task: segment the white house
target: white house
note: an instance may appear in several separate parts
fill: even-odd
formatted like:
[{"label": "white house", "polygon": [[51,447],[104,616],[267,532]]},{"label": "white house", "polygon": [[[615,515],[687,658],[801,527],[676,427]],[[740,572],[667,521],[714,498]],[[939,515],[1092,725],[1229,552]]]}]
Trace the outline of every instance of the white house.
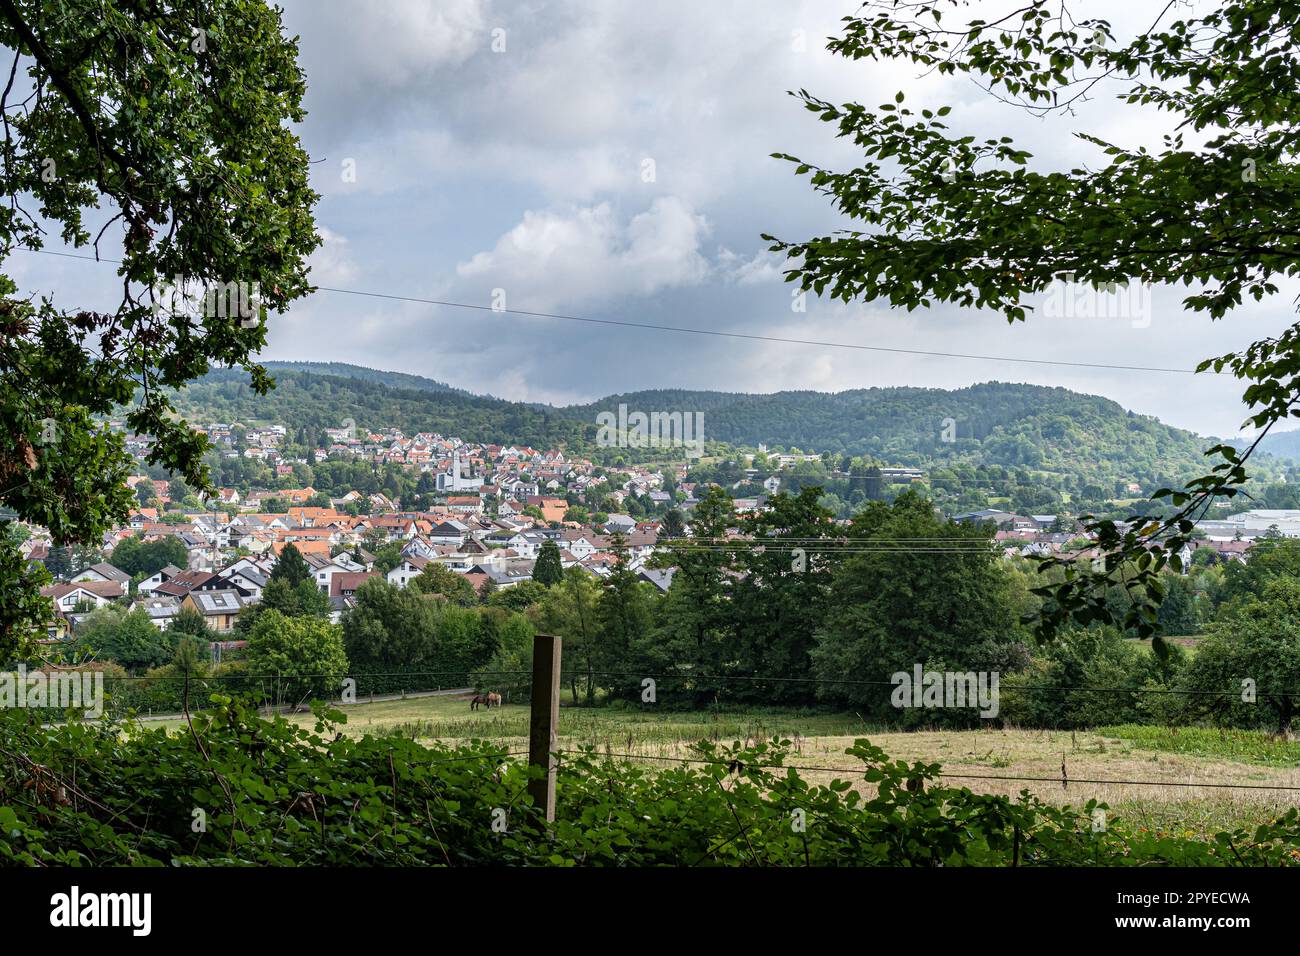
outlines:
[{"label": "white house", "polygon": [[85,601],[97,608],[108,605],[117,596],[114,583],[100,582],[71,583],[51,585],[41,589],[41,594],[52,599],[57,610],[66,614],[74,610],[79,603]]},{"label": "white house", "polygon": [[386,578],[388,582],[400,588],[404,588],[416,577],[420,574],[429,562],[427,558],[411,555],[404,558],[401,563],[387,574]]},{"label": "white house", "polygon": [[137,588],[137,592],[142,595],[151,595],[157,587],[169,580],[177,574],[181,573],[181,569],[168,565],[140,583]]},{"label": "white house", "polygon": [[329,594],[331,581],[336,574],[347,573],[353,573],[358,569],[354,568],[355,563],[350,558],[345,561],[339,556],[328,561],[315,568],[313,578],[318,588]]},{"label": "white house", "polygon": [[235,569],[226,569],[219,573],[220,578],[227,581],[240,591],[246,603],[255,603],[260,601],[264,589],[268,581],[268,577],[260,572],[246,567],[242,567]]},{"label": "white house", "polygon": [[630,516],[619,514],[611,514],[604,526],[607,533],[613,533],[618,532],[626,534],[635,530],[636,526],[636,520]]},{"label": "white house", "polygon": [[124,595],[129,591],[130,575],[107,563],[102,562],[85,568],[71,579],[72,583],[94,582],[115,584],[120,590],[120,594]]},{"label": "white house", "polygon": [[437,525],[428,533],[427,538],[431,543],[436,544],[452,545],[458,547],[464,544],[468,526],[456,520],[448,520]]},{"label": "white house", "polygon": [[577,561],[583,561],[599,550],[596,545],[585,535],[580,534],[568,540],[566,548]]}]

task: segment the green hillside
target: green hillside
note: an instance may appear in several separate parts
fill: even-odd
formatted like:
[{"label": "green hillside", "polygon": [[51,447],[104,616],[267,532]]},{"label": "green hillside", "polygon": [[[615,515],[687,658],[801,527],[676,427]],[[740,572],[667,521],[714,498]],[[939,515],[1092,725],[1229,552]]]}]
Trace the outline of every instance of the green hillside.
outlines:
[{"label": "green hillside", "polygon": [[725,451],[725,445],[805,451],[866,458],[888,465],[914,465],[932,468],[997,466],[1055,479],[1058,486],[1099,485],[1107,496],[1120,494],[1114,486],[1134,481],[1147,488],[1205,472],[1204,452],[1214,441],[1125,410],[1110,399],[1049,387],[992,382],[961,389],[878,388],[832,393],[797,391],[762,394],[661,390],[615,395],[587,405],[553,408],[473,395],[425,378],[337,364],[268,363],[278,387],[265,399],[252,392],[242,371],[213,371],[177,396],[177,407],[192,422],[278,423],[313,433],[351,418],[362,428],[397,427],[407,433],[434,431],[480,441],[566,447],[572,451],[595,452],[596,414],[625,404],[632,410],[702,412],[711,450]]},{"label": "green hillside", "polygon": [[375,378],[391,374],[365,369],[366,377],[298,370],[285,363],[266,363],[277,386],[266,396],[259,396],[250,389],[248,375],[240,370],[212,371],[173,397],[179,413],[193,423],[283,424],[295,433],[302,428],[314,435],[326,427],[338,427],[349,417],[361,428],[395,427],[408,434],[423,431],[439,432],[487,442],[579,446],[584,442],[582,425],[557,410],[474,395],[411,375],[393,379],[411,385],[396,388]]},{"label": "green hillside", "polygon": [[682,391],[649,391],[612,396],[586,406],[564,409],[588,420],[625,402],[630,409],[702,411],[706,436],[711,440],[752,447],[758,444],[873,458],[887,464],[947,464],[998,465],[1067,476],[1105,484],[1116,481],[1161,482],[1204,471],[1204,450],[1216,442],[1128,411],[1112,400],[1050,387],[992,382],[957,390],[913,388],[876,388],[832,393],[793,391],[756,395]]},{"label": "green hillside", "polygon": [[358,379],[395,388],[469,395],[473,393],[425,377],[406,373],[377,370],[347,363],[298,361],[268,361],[261,364],[274,376],[279,371],[294,371]]},{"label": "green hillside", "polygon": [[[1260,441],[1258,452],[1265,454],[1269,454],[1281,459],[1288,459],[1294,462],[1300,462],[1300,428],[1291,430],[1271,432]],[[1251,444],[1251,440],[1239,439],[1232,443],[1243,450]]]}]

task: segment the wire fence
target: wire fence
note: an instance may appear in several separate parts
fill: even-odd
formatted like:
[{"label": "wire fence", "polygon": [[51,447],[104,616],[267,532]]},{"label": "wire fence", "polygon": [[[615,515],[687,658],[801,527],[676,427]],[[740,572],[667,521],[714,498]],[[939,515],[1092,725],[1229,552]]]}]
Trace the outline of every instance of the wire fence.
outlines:
[{"label": "wire fence", "polygon": [[[803,709],[815,712],[852,714],[879,730],[941,728],[998,720],[998,726],[1037,727],[1053,730],[1080,729],[1087,724],[1142,722],[1175,725],[1194,709],[1196,719],[1227,714],[1227,726],[1261,727],[1266,712],[1253,706],[1262,701],[1277,709],[1290,708],[1300,691],[1250,684],[1216,688],[1154,686],[1147,684],[1070,684],[981,681],[982,672],[924,672],[923,677],[954,678],[967,696],[958,701],[923,702],[923,686],[906,672],[907,681],[846,677],[807,677],[683,671],[584,668],[562,671],[558,680],[573,704],[630,706],[667,713],[708,709]],[[194,673],[179,675],[105,675],[102,681],[103,706],[93,716],[167,718],[187,709],[201,711],[228,697],[242,697],[270,710],[303,709],[315,701],[341,706],[499,690],[506,704],[528,703],[533,673],[520,669],[410,669],[335,673]],[[19,706],[48,711],[45,719],[56,720],[60,711],[82,706],[81,700],[59,701],[52,696],[58,679],[88,670],[49,671],[49,702],[32,700]],[[1140,709],[1142,718],[1106,717],[1107,713],[1135,712]],[[941,694],[947,689],[938,681],[930,688]]]},{"label": "wire fence", "polygon": [[[893,690],[893,680],[770,676],[750,674],[590,669],[539,666],[535,647],[533,669],[379,669],[345,678],[337,674],[127,675],[118,687],[181,684],[182,717],[199,748],[211,725],[200,723],[195,709],[208,691],[237,696],[236,688],[272,687],[271,703],[282,704],[285,687],[346,691],[328,700],[356,719],[360,731],[377,737],[381,774],[385,737],[391,735],[388,764],[452,768],[421,777],[491,795],[476,812],[492,811],[493,827],[513,820],[527,795],[526,820],[557,820],[556,803],[573,802],[563,827],[582,826],[594,798],[641,795],[720,790],[735,820],[735,829],[700,807],[701,841],[679,863],[690,866],[707,861],[730,842],[762,837],[766,830],[791,824],[784,804],[816,792],[800,812],[819,819],[835,793],[835,806],[866,809],[882,803],[913,807],[904,785],[926,807],[999,806],[1027,818],[1095,834],[1099,806],[1103,830],[1112,805],[1127,818],[1165,802],[1167,812],[1205,806],[1263,823],[1300,804],[1300,745],[1283,767],[1225,766],[1223,761],[1165,761],[1152,772],[1137,771],[1129,759],[1105,774],[1089,750],[1058,751],[1054,733],[987,771],[967,765],[984,757],[943,750],[943,736],[904,747],[905,733],[877,742],[895,755],[845,746],[845,740],[876,737],[858,713],[776,706],[764,712],[743,701],[710,705],[684,699],[684,708],[601,700],[596,706],[559,707],[560,686],[591,680],[643,681],[751,689],[769,686]],[[1240,697],[1240,689],[1149,688],[1111,685],[1025,685],[1014,689],[1029,696],[1141,694]],[[372,699],[413,701],[410,707],[375,708],[356,690],[362,677],[410,681],[430,689]],[[489,685],[506,679],[529,688],[528,704],[470,713]],[[827,834],[855,826],[853,817],[829,814]],[[1011,865],[1018,865],[1022,832],[1011,823],[1017,848]],[[397,818],[398,771],[393,770],[393,817]],[[298,738],[310,748],[333,745],[309,736]],[[732,801],[744,795],[748,811],[738,814]],[[1043,764],[1060,754],[1059,775]],[[429,750],[415,745],[422,741],[438,743]],[[451,864],[441,835],[437,844]],[[295,711],[304,701],[288,699]]]},{"label": "wire fence", "polygon": [[[938,772],[934,775],[942,779],[956,779],[1017,782],[1035,782],[1059,784],[1066,790],[1070,784],[1227,789],[1300,792],[1300,785],[1288,785],[1131,779],[1119,778],[1071,778],[1067,775],[1055,776],[999,775]],[[679,756],[660,756],[643,754],[615,753],[566,749],[555,752],[567,755],[593,756],[632,761],[647,761],[722,766],[732,769],[743,769],[743,764],[734,759],[708,759]],[[764,769],[852,775],[864,773],[869,767],[852,768],[780,763],[771,765],[764,764]]]},{"label": "wire fence", "polygon": [[[333,705],[362,707],[372,702],[424,699],[453,701],[463,707],[486,682],[509,680],[527,684],[536,675],[522,669],[444,670],[379,670],[353,675],[351,694],[312,695],[311,691],[346,688],[346,681],[337,674],[219,674],[170,677],[125,674],[106,681],[110,698],[124,687],[152,686],[154,697],[124,695],[126,707],[110,708],[110,716],[178,718],[212,706],[203,696],[211,691],[247,696],[266,709],[297,711],[315,697]],[[776,713],[757,710],[744,701],[678,708],[644,704],[625,728],[618,723],[628,711],[601,707],[565,707],[559,737],[590,747],[584,750],[556,746],[555,755],[585,755],[617,760],[700,765],[731,765],[732,761],[694,755],[693,745],[710,734],[722,734],[718,727],[684,720],[673,736],[657,741],[660,746],[691,749],[688,753],[640,753],[610,747],[608,742],[628,729],[628,743],[646,714],[655,713],[670,723],[674,718],[699,717],[738,731],[734,736],[757,742],[756,729],[767,725],[788,732],[806,722],[844,717],[858,735],[903,731],[880,723],[872,730],[860,716],[831,710],[781,713],[782,704],[772,705]],[[584,669],[559,672],[560,685],[605,679],[636,682],[655,681],[662,687],[681,682],[693,686],[824,686],[893,689],[895,681],[854,678],[829,678]],[[1072,785],[1252,791],[1287,793],[1300,792],[1300,784],[1241,782],[1223,779],[1189,780],[1094,776],[1069,777],[1063,753],[1061,775],[943,771],[936,774],[940,779],[1057,785],[1066,790]],[[1214,689],[1092,685],[1021,685],[999,689],[1002,694],[1177,696],[1241,699],[1242,688]],[[480,740],[463,721],[481,718],[454,718],[444,712],[426,721],[416,709],[408,718],[394,717],[387,730],[431,739]],[[518,705],[506,714],[497,709],[498,724],[481,728],[503,743],[529,733]],[[781,762],[780,770],[859,777],[867,767]],[[420,689],[404,689],[391,694],[357,693],[360,679],[402,678]],[[529,750],[513,749],[507,744],[498,754],[473,753],[432,762],[457,763],[491,758],[500,761],[527,756]],[[171,713],[144,712],[140,701],[176,702]],[[1259,689],[1256,696],[1290,700],[1300,697],[1300,692]],[[801,740],[846,734],[820,734],[811,726]],[[911,727],[916,730],[960,731],[952,727]],[[565,734],[565,722],[576,723],[574,734]],[[1057,733],[1071,728],[1025,728]],[[1300,769],[1300,748],[1297,744],[1293,765]],[[602,736],[606,742],[603,753],[594,748]],[[608,726],[597,725],[607,713]]]},{"label": "wire fence", "polygon": [[[323,680],[338,682],[347,677],[358,680],[390,677],[413,678],[439,678],[440,681],[418,689],[422,692],[433,692],[463,686],[475,678],[486,677],[532,678],[532,672],[518,669],[504,670],[470,668],[458,670],[426,671],[422,670],[358,671],[347,675],[307,673],[277,673],[193,674],[191,682],[223,681],[244,682],[254,681]],[[583,669],[561,672],[562,682],[609,677],[640,680],[650,679],[663,682],[684,681],[708,683],[826,685],[872,687],[896,687],[897,681],[818,677],[791,677],[710,673]],[[1116,685],[1013,685],[1000,688],[1001,693],[1116,693],[1146,695],[1177,695],[1240,698],[1243,692],[1241,687],[1223,690]],[[184,681],[182,676],[132,675],[114,675],[106,680],[117,682],[155,682]],[[1300,691],[1286,691],[1255,687],[1256,696],[1291,699],[1300,698]]]}]

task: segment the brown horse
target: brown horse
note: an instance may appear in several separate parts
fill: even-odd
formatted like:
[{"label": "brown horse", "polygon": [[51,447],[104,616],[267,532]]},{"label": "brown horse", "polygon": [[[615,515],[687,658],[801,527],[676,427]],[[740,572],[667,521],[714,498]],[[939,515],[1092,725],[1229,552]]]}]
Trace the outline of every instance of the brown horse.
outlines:
[{"label": "brown horse", "polygon": [[490,708],[490,701],[488,696],[482,695],[475,695],[470,702],[472,711],[477,710],[480,705],[484,705]]}]

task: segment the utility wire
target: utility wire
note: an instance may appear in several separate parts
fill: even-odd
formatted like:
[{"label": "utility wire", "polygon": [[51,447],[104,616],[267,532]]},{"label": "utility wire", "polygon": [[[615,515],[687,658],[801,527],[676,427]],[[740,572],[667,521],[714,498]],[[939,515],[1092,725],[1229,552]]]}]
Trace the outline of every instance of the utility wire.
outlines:
[{"label": "utility wire", "polygon": [[[659,538],[655,545],[667,547],[705,545],[747,545],[817,543],[827,544],[917,543],[964,543],[991,540],[980,537],[954,535],[940,536],[892,536],[870,537],[794,536],[777,536],[733,538],[710,536],[671,538]],[[1075,537],[1084,536],[1080,533],[1067,533]]]},{"label": "utility wire", "polygon": [[[561,673],[562,681],[592,677],[616,677],[640,680],[651,679],[661,682],[690,681],[699,683],[722,682],[761,684],[820,684],[868,687],[896,687],[893,681],[843,678],[755,676],[700,673],[658,674],[641,671],[616,671],[595,669]],[[1046,685],[1000,686],[1000,693],[1098,693],[1206,696],[1240,698],[1242,689],[1210,690],[1116,686]],[[341,675],[285,675],[240,673],[238,674],[191,676],[192,683],[211,680],[338,680]],[[360,680],[379,677],[457,677],[463,680],[468,678],[464,672],[429,671],[425,672],[396,672],[347,675]],[[474,670],[475,675],[498,677],[532,677],[532,670]],[[179,681],[184,678],[135,675],[106,677],[106,683],[113,681]],[[1300,692],[1275,692],[1256,688],[1256,697],[1279,698],[1300,698]],[[402,688],[388,691],[375,691],[376,696],[393,696],[403,693]],[[437,689],[407,689],[406,694],[427,694]],[[358,698],[370,696],[370,691],[358,691]],[[39,672],[33,669],[27,672],[29,677]],[[455,699],[449,694],[444,694],[443,699]],[[334,705],[340,701],[325,701]],[[357,704],[367,703],[359,698]]]},{"label": "utility wire", "polygon": [[[643,680],[647,678],[662,682],[691,680],[702,684],[713,681],[764,684],[769,683],[792,684],[830,684],[839,686],[892,687],[897,686],[893,681],[810,677],[769,677],[744,675],[692,674],[649,674],[638,672],[592,670],[562,674],[565,682],[573,678],[598,677],[619,677]],[[1241,698],[1242,688],[1219,691],[1176,688],[1158,688],[1117,686],[1045,685],[1003,686],[999,684],[999,693],[1031,692],[1054,693],[1182,694],[1192,696],[1226,697]],[[1300,692],[1274,692],[1256,689],[1256,697],[1283,698],[1300,698]]]},{"label": "utility wire", "polygon": [[902,554],[945,554],[949,553],[972,554],[996,554],[997,549],[991,545],[987,547],[950,548],[938,547],[885,547],[869,548],[804,546],[784,547],[750,547],[741,545],[729,547],[719,546],[684,547],[679,545],[672,548],[673,553],[717,553],[728,554],[745,551],[751,552],[779,554],[800,551],[829,554],[897,553]]},{"label": "utility wire", "polygon": [[423,761],[422,764],[449,764],[481,759],[493,759],[498,760],[527,754],[528,750],[519,750],[500,753],[475,753],[453,758],[440,759],[429,761]]},{"label": "utility wire", "polygon": [[[1121,371],[1138,371],[1192,375],[1196,373],[1194,369],[1083,362],[898,348],[831,341],[803,339],[706,329],[684,326],[674,326],[546,312],[503,308],[478,304],[335,287],[317,286],[315,291],[328,293],[537,318],[543,318],[590,324],[756,341],[861,351],[1056,367],[1086,368]],[[23,251],[96,262],[120,264],[121,260],[49,250],[19,248]],[[1211,374],[1226,374],[1210,369]]]}]

